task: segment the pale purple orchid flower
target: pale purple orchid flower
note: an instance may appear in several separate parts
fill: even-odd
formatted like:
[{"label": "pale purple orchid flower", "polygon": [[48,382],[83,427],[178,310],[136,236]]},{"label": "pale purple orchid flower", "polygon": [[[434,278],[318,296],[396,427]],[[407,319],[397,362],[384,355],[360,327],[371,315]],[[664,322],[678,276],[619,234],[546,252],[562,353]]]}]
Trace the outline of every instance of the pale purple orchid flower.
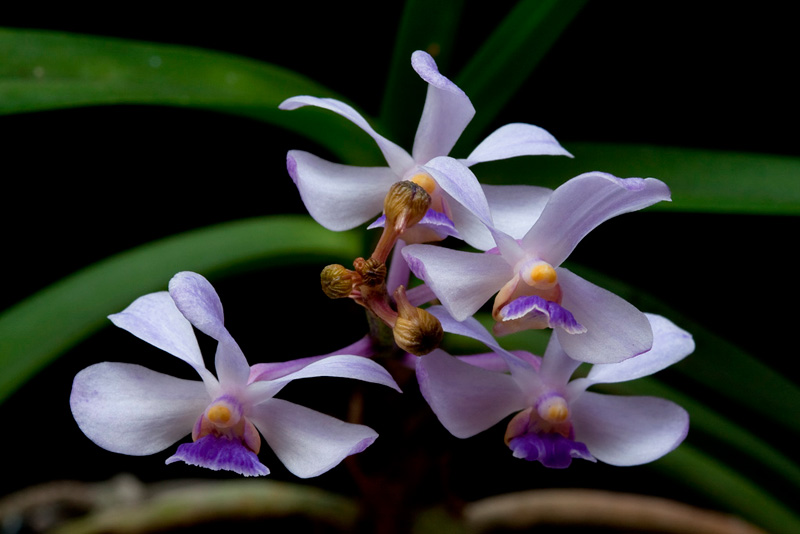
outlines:
[{"label": "pale purple orchid flower", "polygon": [[519,240],[493,227],[486,215],[477,214],[492,231],[497,247],[486,253],[474,253],[421,244],[409,245],[401,251],[413,273],[425,283],[456,320],[464,320],[472,315],[495,294],[493,316],[497,322],[494,328],[495,334],[502,335],[525,329],[553,327],[565,351],[575,359],[591,363],[611,363],[629,358],[648,350],[652,343],[652,332],[644,314],[622,298],[587,281],[561,266],[581,239],[602,222],[620,214],[637,210],[670,198],[669,188],[662,182],[653,178],[618,178],[606,173],[589,172],[569,180],[553,192],[536,221]]},{"label": "pale purple orchid flower", "polygon": [[[332,163],[304,151],[292,150],[287,154],[287,168],[311,216],[324,227],[336,231],[351,229],[366,222],[381,212],[385,195],[394,182],[411,179],[426,189],[432,196],[432,208],[418,225],[421,238],[406,234],[406,242],[439,239],[451,234],[482,250],[493,246],[490,235],[472,214],[476,208],[471,202],[489,203],[493,212],[514,214],[498,220],[499,227],[512,234],[521,221],[533,222],[530,205],[549,195],[550,189],[532,186],[481,186],[472,173],[465,173],[459,167],[525,155],[571,155],[544,129],[529,124],[513,123],[501,127],[490,135],[463,160],[444,160],[476,112],[466,94],[451,81],[440,73],[433,58],[424,51],[415,51],[411,59],[412,67],[428,85],[427,96],[411,153],[378,134],[356,110],[341,101],[304,95],[290,98],[280,104],[279,109],[292,110],[305,106],[315,106],[337,113],[363,129],[377,144],[387,162],[388,167],[361,167]],[[507,228],[501,225],[507,220],[514,225]]]},{"label": "pale purple orchid flower", "polygon": [[480,355],[475,365],[469,364],[470,356],[456,358],[439,349],[418,359],[416,371],[422,394],[444,427],[456,437],[467,438],[488,429],[512,414],[516,414],[508,423],[505,440],[515,457],[541,462],[545,467],[564,468],[569,466],[573,458],[601,461],[616,466],[638,465],[654,461],[676,448],[688,434],[689,418],[685,410],[669,400],[654,397],[606,395],[586,390],[594,384],[625,382],[650,375],[681,360],[695,349],[691,335],[661,316],[646,314],[654,334],[653,348],[643,354],[619,363],[594,365],[586,377],[571,379],[580,362],[570,358],[560,345],[558,337],[553,335],[542,359],[529,353],[524,357],[503,351],[474,317],[459,323],[441,310],[436,314],[446,330],[472,337],[486,342],[504,362],[505,372],[498,371],[491,359]]},{"label": "pale purple orchid flower", "polygon": [[[208,281],[197,273],[181,272],[171,279],[168,292],[152,293],[139,298],[123,311],[109,317],[114,324],[191,365],[203,381],[178,379],[134,364],[105,362],[90,366],[75,376],[70,400],[72,412],[81,430],[99,446],[110,451],[130,455],[148,455],[162,451],[191,432],[194,442],[181,444],[166,464],[181,461],[215,470],[229,470],[247,476],[267,475],[270,471],[257,458],[262,435],[289,471],[301,478],[315,477],[331,469],[347,456],[362,451],[377,438],[377,433],[369,427],[344,422],[316,411],[273,397],[292,380],[314,377],[344,377],[399,388],[386,370],[375,362],[357,355],[337,355],[285,369],[269,379],[255,379],[244,355],[224,325],[222,305],[216,292]],[[206,367],[192,326],[218,341],[215,359],[217,378]],[[264,375],[263,369],[254,373]]]}]

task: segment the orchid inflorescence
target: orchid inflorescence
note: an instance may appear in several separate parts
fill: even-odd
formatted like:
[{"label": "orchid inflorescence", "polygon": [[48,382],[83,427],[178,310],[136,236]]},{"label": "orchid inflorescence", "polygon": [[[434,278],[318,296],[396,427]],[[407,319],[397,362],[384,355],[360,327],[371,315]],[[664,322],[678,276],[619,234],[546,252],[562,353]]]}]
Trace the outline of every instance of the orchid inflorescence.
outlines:
[{"label": "orchid inflorescence", "polygon": [[[373,220],[369,228],[383,228],[372,255],[353,259],[352,269],[339,264],[326,266],[321,273],[322,290],[331,298],[351,299],[366,310],[369,333],[359,342],[326,355],[251,365],[224,325],[222,304],[212,285],[198,273],[180,272],[171,279],[168,290],[143,296],[109,319],[116,325],[191,365],[202,380],[182,380],[134,364],[104,362],[87,367],[74,378],[70,408],[81,430],[100,447],[123,454],[147,455],[162,451],[190,433],[193,441],[181,444],[167,460],[252,476],[270,473],[257,457],[263,438],[290,472],[302,478],[320,475],[371,444],[378,434],[368,426],[347,422],[275,397],[292,380],[319,377],[349,378],[400,389],[385,363],[387,358],[414,368],[421,393],[444,427],[457,438],[466,438],[491,428],[511,415],[503,439],[513,455],[553,468],[566,468],[576,458],[621,466],[651,462],[678,447],[688,432],[688,415],[680,406],[661,398],[606,395],[587,390],[595,384],[623,382],[647,376],[684,358],[694,350],[692,336],[663,317],[643,313],[625,300],[562,267],[565,260],[589,231],[608,219],[670,199],[669,187],[655,178],[621,178],[592,171],[570,179],[554,190],[527,185],[495,186],[480,184],[470,168],[473,164],[527,155],[571,155],[546,131],[530,124],[507,124],[489,135],[463,160],[447,156],[476,111],[465,93],[441,73],[430,54],[418,50],[411,57],[412,68],[428,84],[427,95],[411,153],[378,134],[355,109],[337,100],[307,96],[290,97],[279,106],[286,111],[310,105],[337,113],[363,129],[378,145],[387,167],[357,167],[335,163],[296,149],[287,154],[287,168],[311,217],[328,230],[343,231]],[[529,329],[553,329],[543,356],[505,350],[494,337]],[[440,348],[446,333],[474,338],[490,350],[475,356],[452,356]],[[215,375],[206,367],[194,330],[216,340]],[[491,300],[492,333],[474,317]],[[461,251],[448,245],[460,240],[477,252]],[[592,364],[587,374],[575,376],[580,363]]]}]

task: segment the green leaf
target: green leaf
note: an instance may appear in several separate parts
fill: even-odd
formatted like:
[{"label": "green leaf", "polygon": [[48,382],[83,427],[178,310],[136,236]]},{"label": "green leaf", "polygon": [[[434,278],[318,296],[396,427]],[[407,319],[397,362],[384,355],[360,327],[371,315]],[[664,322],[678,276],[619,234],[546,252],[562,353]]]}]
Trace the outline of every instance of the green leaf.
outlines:
[{"label": "green leaf", "polygon": [[329,111],[315,110],[280,111],[277,107],[285,98],[303,94],[344,99],[322,86],[292,71],[273,65],[233,55],[181,46],[147,43],[110,38],[30,30],[0,29],[0,114],[6,114],[76,107],[119,104],[179,106],[236,114],[268,122],[303,134],[324,146],[346,162],[381,162],[378,150],[364,139],[363,130]]},{"label": "green leaf", "polygon": [[409,0],[405,3],[403,15],[398,31],[390,67],[387,85],[384,94],[379,117],[386,136],[402,146],[412,147],[417,122],[409,118],[420,116],[424,104],[427,86],[410,66],[411,54],[417,50],[427,51],[435,58],[440,69],[445,72],[454,48],[453,44],[464,0],[442,0],[435,2],[423,0]]},{"label": "green leaf", "polygon": [[251,270],[266,265],[310,263],[324,259],[350,260],[360,254],[362,244],[358,232],[336,233],[325,230],[306,216],[274,216],[226,223],[166,238],[112,257],[84,269],[50,286],[3,312],[0,321],[0,402],[32,375],[60,354],[104,325],[108,314],[118,311],[143,294],[163,289],[174,274],[183,270],[193,270],[210,277],[237,271]]},{"label": "green leaf", "polygon": [[585,3],[585,0],[520,0],[509,13],[454,81],[470,98],[478,112],[460,139],[457,147],[474,147],[479,136],[520,87]]},{"label": "green leaf", "polygon": [[734,470],[684,443],[679,448],[652,464],[655,468],[706,498],[710,498],[724,506],[730,511],[755,523],[775,534],[787,534],[800,532],[800,519],[793,511]]},{"label": "green leaf", "polygon": [[656,177],[667,183],[671,189],[673,202],[657,204],[650,209],[722,213],[789,215],[800,215],[800,158],[772,155],[643,145],[596,143],[564,143],[565,148],[575,155],[574,159],[555,157],[520,158],[476,165],[473,170],[482,182],[499,184],[528,183],[554,188],[572,177],[584,172],[600,170],[622,177]]}]

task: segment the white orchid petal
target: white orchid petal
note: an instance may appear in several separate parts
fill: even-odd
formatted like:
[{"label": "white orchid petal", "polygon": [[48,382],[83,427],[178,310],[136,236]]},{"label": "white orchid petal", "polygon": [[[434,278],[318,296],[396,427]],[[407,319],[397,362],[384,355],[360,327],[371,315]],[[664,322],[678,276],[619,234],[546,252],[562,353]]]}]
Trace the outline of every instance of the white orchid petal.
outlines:
[{"label": "white orchid petal", "polygon": [[556,330],[559,342],[569,356],[577,360],[590,363],[616,363],[638,355],[651,349],[653,342],[653,336],[650,323],[642,312],[620,297],[586,280],[563,268],[557,268],[558,279],[563,293],[562,306],[573,314],[574,318],[587,329],[584,333],[571,334],[561,329]]},{"label": "white orchid petal", "polygon": [[509,266],[503,258],[497,255],[465,252],[428,245],[409,245],[403,249],[402,253],[415,275],[426,282],[448,311],[457,320],[463,320],[472,315],[496,293],[514,275]]},{"label": "white orchid petal", "polygon": [[683,359],[694,351],[695,345],[691,334],[680,328],[664,317],[651,314],[645,314],[651,325],[653,333],[653,344],[650,350],[637,356],[618,363],[594,365],[586,378],[592,383],[611,383],[628,381],[651,375]]},{"label": "white orchid petal", "polygon": [[216,373],[223,388],[244,386],[249,379],[250,368],[243,353],[224,325],[224,316],[221,302],[216,291],[207,279],[195,272],[179,272],[170,280],[169,287],[170,295],[183,315],[198,329],[218,341],[215,362]]},{"label": "white orchid petal", "polygon": [[541,127],[522,123],[511,123],[499,128],[481,142],[464,161],[467,166],[482,162],[500,160],[519,156],[532,155],[560,155],[572,157],[570,153],[562,147],[552,135]]},{"label": "white orchid petal", "polygon": [[211,400],[202,382],[179,379],[134,364],[104,362],[90,366],[77,374],[74,380],[70,398],[70,405],[74,418],[85,435],[101,447],[112,452],[133,455],[149,455],[163,450],[191,432],[194,424]]},{"label": "white orchid petal", "polygon": [[507,416],[526,407],[523,393],[511,375],[487,370],[465,363],[441,350],[437,350],[420,358],[416,366],[418,380],[422,394],[444,427],[455,436],[461,438],[470,437],[491,427]]},{"label": "white orchid petal", "polygon": [[248,403],[257,404],[273,396],[285,385],[294,380],[319,377],[333,377],[348,378],[383,385],[401,392],[400,388],[386,369],[374,361],[359,355],[332,355],[315,360],[292,372],[272,380],[252,382],[247,388],[246,398]]},{"label": "white orchid petal", "polygon": [[417,51],[412,54],[411,63],[418,75],[429,84],[425,103],[416,134],[412,152],[415,161],[423,163],[435,157],[448,155],[463,131],[474,115],[475,110],[466,94],[451,81],[439,73],[437,65],[430,55],[422,51]]},{"label": "white orchid petal", "polygon": [[262,434],[269,445],[288,470],[300,478],[309,478],[323,474],[337,465],[347,456],[363,451],[378,437],[377,433],[369,427],[344,422],[335,418],[284,400],[272,398],[254,407],[250,419]]},{"label": "white orchid petal", "polygon": [[639,465],[653,461],[673,450],[681,443],[688,433],[689,417],[685,410],[671,401],[654,397],[604,395],[590,392],[586,392],[570,405],[576,440],[582,442],[598,460],[612,465],[623,466]]},{"label": "white orchid petal", "polygon": [[388,167],[360,167],[332,163],[307,152],[292,150],[287,155],[287,169],[298,189],[304,204],[312,217],[320,224],[329,230],[340,231],[351,229],[364,223],[382,211],[384,199],[391,185],[400,178]]},{"label": "white orchid petal", "polygon": [[197,369],[205,369],[202,355],[192,325],[180,312],[168,292],[164,291],[142,296],[138,298],[122,312],[108,316],[113,324],[127,331],[150,344],[188,363]]},{"label": "white orchid petal", "polygon": [[638,210],[659,202],[671,199],[668,187],[662,181],[652,178],[631,178],[621,179],[606,173],[590,172],[571,179],[556,189],[550,197],[539,218],[522,240],[522,245],[525,250],[554,266],[559,265],[565,260],[580,241],[593,229],[606,220],[621,214]]},{"label": "white orchid petal", "polygon": [[324,98],[302,95],[287,99],[279,105],[279,109],[286,110],[293,110],[305,106],[313,106],[325,109],[338,114],[349,120],[358,126],[374,139],[390,167],[396,175],[401,176],[413,166],[414,162],[407,151],[379,134],[371,127],[364,117],[349,105],[337,100],[329,98]]}]

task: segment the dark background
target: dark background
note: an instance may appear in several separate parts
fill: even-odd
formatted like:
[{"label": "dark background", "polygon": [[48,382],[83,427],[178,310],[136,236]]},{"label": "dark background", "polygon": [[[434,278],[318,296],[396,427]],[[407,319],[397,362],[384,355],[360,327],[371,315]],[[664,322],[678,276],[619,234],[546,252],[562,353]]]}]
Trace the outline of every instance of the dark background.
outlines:
[{"label": "dark background", "polygon": [[[285,151],[296,148],[325,153],[303,138],[254,120],[194,110],[118,105],[0,117],[6,170],[2,199],[4,285],[0,305],[5,308],[82,267],[154,239],[219,222],[276,213],[303,213],[303,206],[284,168]],[[567,148],[575,141],[631,142],[797,156],[796,60],[798,49],[794,23],[784,4],[766,2],[744,9],[720,3],[611,1],[590,0],[492,128],[510,122],[529,122],[546,128]],[[636,284],[781,370],[788,370],[797,351],[789,337],[797,313],[790,307],[797,295],[789,250],[796,247],[798,222],[791,217],[718,215],[647,211],[608,222],[581,243],[572,259]],[[194,46],[238,54],[292,68],[358,103],[368,114],[377,115],[402,4],[390,3],[379,10],[291,4],[270,7],[268,17],[234,5],[203,13],[150,8],[102,13],[74,11],[6,14],[3,25],[58,30]],[[102,360],[141,361],[158,371],[190,374],[124,332],[108,327],[48,368],[7,401],[3,412],[15,414],[3,448],[25,466],[0,484],[2,493],[52,479],[102,480],[126,470],[146,480],[180,476],[222,478],[227,476],[162,463],[168,453],[142,458],[123,457],[99,449],[79,433],[67,405],[72,375],[85,366]],[[360,335],[360,327],[325,329],[331,317],[358,326],[362,313],[345,303],[327,301],[317,290],[317,268],[273,269],[265,276],[242,276],[215,282],[226,308],[227,323],[252,363],[324,353],[343,346]],[[431,424],[407,446],[448,453],[447,476],[461,499],[472,499],[500,491],[552,485],[600,487],[668,495],[711,506],[700,495],[678,495],[645,468],[617,469],[579,462],[563,473],[512,460],[500,442],[502,430],[460,442]],[[450,64],[444,74],[453,77],[504,14],[503,3],[467,2]],[[383,436],[364,456],[366,464],[377,465],[394,453],[392,408],[372,424]],[[342,467],[312,482],[326,487],[354,489]],[[266,450],[261,456],[277,479],[294,480]],[[292,337],[290,326],[324,329],[321,335]],[[345,391],[321,404],[345,406]],[[315,310],[313,317],[298,316],[297,306]],[[663,269],[678,257],[686,269]],[[376,385],[365,393],[384,398]]]}]

